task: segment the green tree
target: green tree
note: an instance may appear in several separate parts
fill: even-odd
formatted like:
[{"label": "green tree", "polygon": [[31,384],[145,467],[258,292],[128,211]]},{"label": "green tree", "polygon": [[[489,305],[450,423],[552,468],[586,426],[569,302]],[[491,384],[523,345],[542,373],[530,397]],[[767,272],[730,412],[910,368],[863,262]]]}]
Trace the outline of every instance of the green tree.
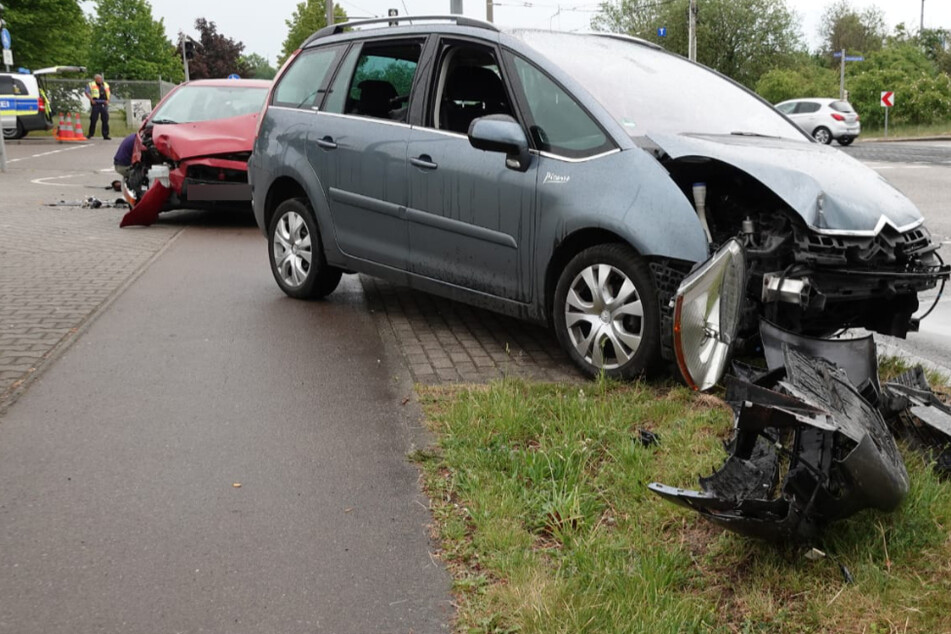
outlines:
[{"label": "green tree", "polygon": [[827,55],[833,67],[841,62],[832,57],[832,52],[845,50],[849,53],[869,54],[882,49],[887,32],[882,11],[876,7],[872,6],[860,11],[853,8],[849,0],[838,0],[827,8],[823,15],[819,33],[823,42],[823,50]]},{"label": "green tree", "polygon": [[[298,3],[292,17],[284,22],[288,28],[288,33],[282,45],[282,52],[278,62],[278,66],[283,65],[284,61],[313,33],[327,25],[325,9],[325,3],[319,0],[307,0]],[[334,4],[334,23],[347,22],[347,13],[340,5]]]},{"label": "green tree", "polygon": [[224,78],[233,73],[245,77],[249,76],[250,69],[246,66],[241,55],[245,44],[233,40],[218,32],[215,22],[209,21],[204,18],[198,18],[195,22],[195,28],[200,34],[200,47],[189,64],[190,79]]},{"label": "green tree", "polygon": [[248,68],[248,78],[259,79],[272,79],[276,76],[277,69],[271,66],[263,56],[255,53],[250,54],[242,57],[243,64]]},{"label": "green tree", "polygon": [[91,73],[101,73],[108,79],[130,79],[153,80],[159,77],[173,81],[182,81],[184,74],[181,60],[175,46],[166,36],[163,20],[153,20],[151,7],[146,0],[96,0],[96,14],[93,20],[93,32],[97,36],[91,38],[88,67]]},{"label": "green tree", "polygon": [[59,65],[85,65],[88,44],[89,26],[78,0],[1,0],[6,9],[3,16],[12,37],[15,65],[33,69]]},{"label": "green tree", "polygon": [[[795,54],[804,48],[795,16],[783,0],[703,0],[699,7],[697,19],[697,61],[751,87],[768,69],[789,66]],[[654,0],[612,0],[601,4],[601,14],[591,22],[594,29],[630,34],[657,43],[674,52],[686,56],[688,47],[688,0],[674,0],[665,3]],[[667,27],[667,36],[662,38],[657,36],[657,27]]]},{"label": "green tree", "polygon": [[814,57],[803,55],[798,57],[796,65],[790,68],[778,68],[767,71],[756,84],[756,92],[765,99],[775,104],[788,99],[807,97],[839,97],[839,74],[818,61]]}]

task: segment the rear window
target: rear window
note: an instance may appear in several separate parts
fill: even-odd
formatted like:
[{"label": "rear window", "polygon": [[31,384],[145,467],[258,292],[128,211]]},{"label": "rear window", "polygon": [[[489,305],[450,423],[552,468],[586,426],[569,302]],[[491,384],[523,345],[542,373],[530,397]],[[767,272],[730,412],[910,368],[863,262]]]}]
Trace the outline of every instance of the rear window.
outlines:
[{"label": "rear window", "polygon": [[151,119],[152,123],[187,123],[222,119],[257,113],[262,109],[267,93],[267,87],[227,86],[209,86],[189,85],[181,88],[156,110]]},{"label": "rear window", "polygon": [[830,103],[830,108],[839,112],[848,113],[855,112],[849,102],[843,101],[834,101]]}]

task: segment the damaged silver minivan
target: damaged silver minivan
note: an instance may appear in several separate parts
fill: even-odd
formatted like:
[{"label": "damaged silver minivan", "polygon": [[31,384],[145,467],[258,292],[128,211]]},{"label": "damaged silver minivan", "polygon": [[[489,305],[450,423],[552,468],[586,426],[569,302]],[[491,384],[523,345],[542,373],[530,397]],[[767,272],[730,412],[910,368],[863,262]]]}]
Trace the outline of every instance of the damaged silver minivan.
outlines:
[{"label": "damaged silver minivan", "polygon": [[499,30],[494,25],[455,16],[358,22],[332,26],[315,33],[293,57],[276,80],[262,116],[249,168],[256,220],[268,239],[272,273],[284,293],[302,299],[332,293],[343,272],[363,272],[508,314],[552,325],[571,358],[586,374],[631,377],[663,362],[676,363],[689,384],[702,388],[717,380],[733,346],[756,337],[761,316],[792,332],[818,336],[853,326],[901,337],[914,328],[919,295],[949,276],[914,204],[877,174],[840,151],[818,144],[761,98],[723,76],[650,44],[624,36]]}]

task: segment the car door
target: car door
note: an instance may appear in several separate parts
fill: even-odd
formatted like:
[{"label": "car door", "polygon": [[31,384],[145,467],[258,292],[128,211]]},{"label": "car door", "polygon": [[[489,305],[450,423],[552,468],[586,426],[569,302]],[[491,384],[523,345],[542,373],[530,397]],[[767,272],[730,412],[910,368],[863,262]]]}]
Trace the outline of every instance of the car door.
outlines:
[{"label": "car door", "polygon": [[812,136],[813,131],[819,124],[818,113],[821,107],[820,103],[808,101],[798,102],[795,111],[789,116],[799,127]]},{"label": "car door", "polygon": [[491,44],[461,39],[445,39],[439,42],[437,60],[427,86],[426,106],[420,124],[413,127],[408,144],[408,198],[407,221],[411,256],[410,271],[415,275],[499,297],[524,302],[529,301],[532,293],[532,248],[537,170],[536,161],[525,172],[507,168],[504,154],[474,149],[466,136],[471,122],[481,116],[502,114],[518,117],[497,49]]},{"label": "car door", "polygon": [[402,270],[407,269],[409,246],[405,217],[407,200],[406,151],[411,128],[406,121],[407,104],[425,39],[417,38],[379,39],[353,45],[338,70],[309,138],[309,157],[317,172],[328,199],[336,244],[345,256]]}]

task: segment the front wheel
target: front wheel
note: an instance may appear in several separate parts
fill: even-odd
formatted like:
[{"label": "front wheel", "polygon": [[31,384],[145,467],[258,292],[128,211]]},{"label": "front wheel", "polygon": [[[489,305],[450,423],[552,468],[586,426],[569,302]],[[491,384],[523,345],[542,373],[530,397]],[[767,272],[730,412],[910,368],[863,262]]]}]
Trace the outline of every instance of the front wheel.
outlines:
[{"label": "front wheel", "polygon": [[341,279],[342,271],[327,264],[322,250],[319,231],[312,209],[305,199],[297,198],[284,201],[277,208],[269,226],[269,256],[272,273],[279,286],[287,295],[299,299],[316,299],[324,297],[334,291]]},{"label": "front wheel", "polygon": [[559,341],[576,365],[586,374],[593,377],[602,373],[611,378],[628,379],[633,378],[653,368],[659,358],[660,324],[657,296],[650,271],[646,262],[624,244],[605,244],[588,248],[575,256],[561,273],[554,297],[553,320]]},{"label": "front wheel", "polygon": [[818,142],[827,145],[831,143],[833,137],[829,129],[824,127],[817,127],[813,132],[813,138]]}]

